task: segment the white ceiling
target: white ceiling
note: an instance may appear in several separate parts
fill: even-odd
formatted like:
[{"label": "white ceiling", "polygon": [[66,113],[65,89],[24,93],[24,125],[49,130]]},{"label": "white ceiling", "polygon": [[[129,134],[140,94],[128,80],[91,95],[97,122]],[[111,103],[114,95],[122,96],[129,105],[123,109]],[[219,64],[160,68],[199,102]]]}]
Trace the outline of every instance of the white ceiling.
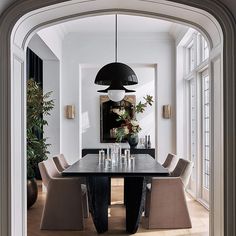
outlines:
[{"label": "white ceiling", "polygon": [[[61,31],[64,36],[70,33],[95,33],[97,32],[101,33],[105,33],[114,32],[115,28],[115,15],[103,15],[101,16],[96,16],[79,19],[62,23],[55,26],[52,26],[49,28]],[[171,29],[175,28],[178,24],[163,20],[145,17],[128,15],[118,15],[118,32],[131,33],[170,33]]]}]

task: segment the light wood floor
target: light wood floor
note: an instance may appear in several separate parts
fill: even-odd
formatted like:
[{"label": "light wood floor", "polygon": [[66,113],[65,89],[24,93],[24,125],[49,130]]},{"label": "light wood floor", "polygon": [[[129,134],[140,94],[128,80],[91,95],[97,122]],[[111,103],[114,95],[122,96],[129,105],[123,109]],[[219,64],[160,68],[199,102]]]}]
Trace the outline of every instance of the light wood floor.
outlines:
[{"label": "light wood floor", "polygon": [[[193,227],[191,229],[169,230],[148,230],[143,228],[141,223],[138,232],[134,235],[141,236],[204,236],[209,236],[209,214],[207,210],[197,202],[187,196],[188,205]],[[28,236],[93,236],[97,235],[96,231],[93,224],[91,217],[85,220],[85,227],[84,231],[48,231],[39,229],[40,221],[46,194],[41,190],[41,185],[39,182],[39,194],[38,199],[36,203],[32,208],[28,210],[28,218],[27,222],[28,228]],[[109,231],[102,235],[113,235],[117,236],[126,234],[124,228],[125,230],[125,209],[122,204],[123,200],[123,194],[122,179],[112,179],[112,205],[109,209]]]}]

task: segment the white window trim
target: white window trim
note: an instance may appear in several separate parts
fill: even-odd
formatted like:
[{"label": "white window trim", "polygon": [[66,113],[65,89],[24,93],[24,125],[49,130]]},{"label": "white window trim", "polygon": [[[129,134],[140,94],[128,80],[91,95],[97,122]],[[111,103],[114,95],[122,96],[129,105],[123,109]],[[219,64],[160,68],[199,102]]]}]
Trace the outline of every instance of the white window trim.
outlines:
[{"label": "white window trim", "polygon": [[[210,130],[211,124],[211,102],[210,98],[211,88],[211,82],[209,72],[209,70],[208,68],[206,69],[200,73],[201,85],[201,89],[203,92],[203,78],[206,74],[207,75],[209,76],[209,159],[211,156],[211,128]],[[204,141],[204,111],[202,110],[201,118],[202,122],[201,127],[201,141],[202,139],[201,155],[203,156],[204,149],[203,145]],[[203,175],[201,175],[202,179],[201,184],[202,182],[202,187],[201,185],[202,190],[202,194],[201,198],[205,201],[207,202],[206,198],[208,198],[209,200],[209,189],[207,190],[208,192],[204,193],[204,182]],[[202,91],[202,100],[201,105],[203,108],[204,104],[204,94]],[[202,162],[201,165],[204,172],[204,159],[202,159]],[[211,158],[209,161],[209,167],[210,165]],[[209,176],[209,180],[210,182],[210,178]],[[209,186],[210,188],[210,184],[209,182]],[[208,193],[208,196],[204,196],[207,195]]]},{"label": "white window trim", "polygon": [[[190,83],[189,83],[192,79],[196,79],[196,117],[197,121],[196,126],[196,134],[197,140],[203,140],[202,113],[201,111],[202,107],[202,87],[201,74],[206,70],[208,70],[209,66],[209,58],[203,60],[203,44],[202,35],[196,31],[192,31],[194,32],[189,36],[184,46],[183,44],[184,50],[184,79],[188,84],[185,89],[190,89]],[[196,176],[196,183],[193,189],[187,188],[187,192],[200,203],[209,210],[209,203],[204,200],[202,192],[203,182],[203,175],[202,161],[200,157],[202,154],[202,142],[197,142],[196,152],[197,160],[195,168]],[[190,68],[189,48],[195,43],[194,52],[194,68],[190,71],[189,66]],[[186,103],[186,111],[185,113],[190,119],[191,115],[191,102]],[[186,134],[188,135],[190,141],[188,145],[191,145],[191,121],[189,121]],[[185,93],[186,99],[190,99],[191,94],[190,91]],[[190,146],[186,153],[188,153],[190,159],[191,151]]]}]

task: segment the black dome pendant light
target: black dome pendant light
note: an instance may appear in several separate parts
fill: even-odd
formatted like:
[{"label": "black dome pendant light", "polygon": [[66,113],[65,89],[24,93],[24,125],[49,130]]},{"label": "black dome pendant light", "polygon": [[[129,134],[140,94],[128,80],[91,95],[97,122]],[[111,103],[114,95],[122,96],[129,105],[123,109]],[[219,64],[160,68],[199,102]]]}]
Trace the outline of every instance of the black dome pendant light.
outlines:
[{"label": "black dome pendant light", "polygon": [[133,90],[129,90],[124,87],[125,84],[125,86],[138,84],[138,80],[136,75],[132,69],[127,65],[123,63],[117,62],[117,13],[115,16],[115,62],[111,63],[108,64],[102,67],[97,74],[95,80],[95,84],[102,85],[109,85],[108,89],[102,90],[98,90],[98,92],[104,93],[108,93],[108,95],[109,99],[116,102],[120,101],[124,98],[125,94],[131,92],[136,92]]}]

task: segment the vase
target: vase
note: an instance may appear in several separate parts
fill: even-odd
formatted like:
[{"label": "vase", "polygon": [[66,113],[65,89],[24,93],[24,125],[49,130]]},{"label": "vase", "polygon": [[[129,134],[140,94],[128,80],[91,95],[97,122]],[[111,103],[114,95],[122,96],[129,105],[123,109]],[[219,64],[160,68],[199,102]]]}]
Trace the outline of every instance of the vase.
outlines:
[{"label": "vase", "polygon": [[139,141],[138,134],[131,134],[133,135],[129,135],[128,138],[128,142],[130,146],[131,149],[136,148],[138,144]]},{"label": "vase", "polygon": [[33,179],[27,179],[27,209],[28,209],[36,202],[38,194],[38,190],[37,183],[35,178],[31,178]]}]

